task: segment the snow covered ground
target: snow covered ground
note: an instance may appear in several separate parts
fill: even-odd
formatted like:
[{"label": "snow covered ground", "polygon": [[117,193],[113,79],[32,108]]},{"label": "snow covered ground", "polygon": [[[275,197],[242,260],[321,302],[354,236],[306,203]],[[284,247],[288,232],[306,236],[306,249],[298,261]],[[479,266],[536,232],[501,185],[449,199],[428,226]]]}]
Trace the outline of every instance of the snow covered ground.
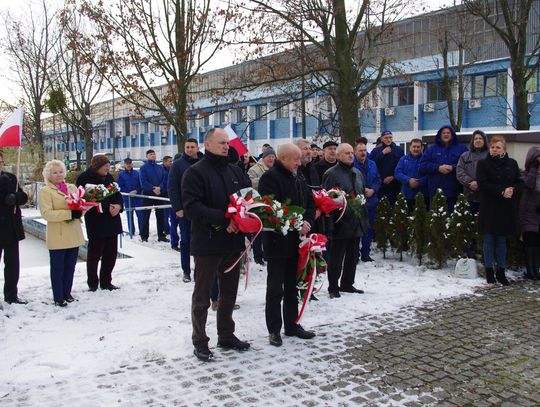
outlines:
[{"label": "snow covered ground", "polygon": [[[2,304],[0,324],[0,358],[2,365],[0,372],[0,398],[14,387],[51,382],[68,377],[70,381],[76,380],[84,372],[86,376],[133,362],[159,358],[192,358],[190,307],[193,283],[182,283],[179,262],[179,254],[171,249],[168,243],[158,243],[152,235],[149,243],[142,243],[137,239],[123,238],[121,251],[133,258],[118,260],[113,275],[113,283],[120,286],[121,290],[87,292],[85,262],[77,263],[73,293],[78,300],[65,308],[53,307],[50,285],[48,259],[36,239],[30,239],[21,245],[22,266],[19,288],[20,296],[30,302],[27,306]],[[330,300],[324,283],[318,302],[311,302],[302,323],[306,328],[317,330],[317,326],[348,321],[360,316],[397,312],[402,307],[473,292],[474,287],[484,284],[482,279],[462,280],[452,277],[450,268],[442,270],[431,270],[417,266],[414,260],[383,260],[375,253],[376,262],[358,264],[355,287],[365,290],[365,295],[345,294],[339,299]],[[264,302],[266,270],[252,263],[249,288],[245,291],[241,280],[238,299],[241,309],[235,312],[236,334],[259,348],[268,348],[264,314]],[[214,348],[216,341],[215,313],[210,310],[207,331],[211,339],[210,345]]]}]

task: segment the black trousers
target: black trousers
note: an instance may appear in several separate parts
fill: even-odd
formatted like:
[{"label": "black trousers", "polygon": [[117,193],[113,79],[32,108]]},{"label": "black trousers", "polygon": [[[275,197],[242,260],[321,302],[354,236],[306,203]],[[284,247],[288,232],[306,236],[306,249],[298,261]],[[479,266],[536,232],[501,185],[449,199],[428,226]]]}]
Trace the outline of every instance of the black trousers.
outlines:
[{"label": "black trousers", "polygon": [[[280,333],[283,324],[286,331],[295,331],[297,327],[295,321],[298,315],[298,301],[296,283],[296,273],[298,260],[298,256],[284,258],[274,258],[268,259],[267,268],[268,274],[267,283],[265,313],[267,328],[270,333]],[[281,302],[283,299],[283,320],[282,317]]]},{"label": "black trousers", "polygon": [[[147,240],[149,237],[149,227],[150,217],[152,210],[143,210],[143,215],[142,224],[140,230],[140,235],[142,239]],[[164,216],[163,209],[154,209],[155,212],[158,238],[162,238],[165,237],[164,230]],[[159,201],[147,198],[143,198],[143,206],[159,205],[164,201]]]},{"label": "black trousers", "polygon": [[[115,265],[118,251],[117,247],[117,243],[118,235],[112,238],[94,239],[88,239],[87,266],[87,283],[90,288],[97,288],[99,283],[102,289],[110,285],[112,281],[112,271]],[[98,264],[101,259],[101,265],[98,279]]]},{"label": "black trousers", "polygon": [[[354,285],[356,268],[359,257],[359,249],[360,237],[355,238],[330,240],[328,250],[328,266],[327,270],[329,283],[329,292],[338,292],[340,288],[349,288]],[[341,276],[341,284],[338,283]]]},{"label": "black trousers", "polygon": [[234,335],[235,327],[234,321],[232,317],[234,304],[236,300],[238,287],[240,267],[238,263],[232,270],[227,273],[223,273],[238,257],[241,253],[231,253],[226,255],[194,256],[195,267],[194,278],[195,284],[192,299],[191,315],[193,332],[192,335],[192,341],[194,346],[204,345],[208,343],[209,339],[206,333],[206,326],[208,311],[210,304],[210,295],[215,278],[217,275],[219,288],[219,304],[216,317],[217,321],[217,326],[218,340],[225,340],[229,339]]},{"label": "black trousers", "polygon": [[0,261],[3,253],[4,257],[4,299],[11,302],[16,300],[18,295],[17,286],[19,278],[19,271],[20,267],[19,258],[19,242],[17,241],[11,243],[0,245]]}]

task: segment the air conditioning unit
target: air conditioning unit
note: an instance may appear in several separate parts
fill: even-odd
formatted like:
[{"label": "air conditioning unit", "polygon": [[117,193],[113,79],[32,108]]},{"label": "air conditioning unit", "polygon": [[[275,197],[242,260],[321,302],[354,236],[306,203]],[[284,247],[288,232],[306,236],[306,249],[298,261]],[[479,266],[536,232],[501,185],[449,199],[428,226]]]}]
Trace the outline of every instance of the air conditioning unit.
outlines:
[{"label": "air conditioning unit", "polygon": [[427,112],[426,113],[430,112],[434,112],[435,110],[435,104],[433,103],[425,103],[423,106],[423,112]]},{"label": "air conditioning unit", "polygon": [[471,109],[477,109],[482,107],[482,101],[479,99],[470,99],[468,103],[468,108]]},{"label": "air conditioning unit", "polygon": [[534,93],[528,93],[527,96],[527,104],[531,104],[534,103],[535,99],[535,97]]},{"label": "air conditioning unit", "polygon": [[384,112],[385,116],[394,116],[395,114],[395,108],[393,107],[388,107],[384,109]]}]

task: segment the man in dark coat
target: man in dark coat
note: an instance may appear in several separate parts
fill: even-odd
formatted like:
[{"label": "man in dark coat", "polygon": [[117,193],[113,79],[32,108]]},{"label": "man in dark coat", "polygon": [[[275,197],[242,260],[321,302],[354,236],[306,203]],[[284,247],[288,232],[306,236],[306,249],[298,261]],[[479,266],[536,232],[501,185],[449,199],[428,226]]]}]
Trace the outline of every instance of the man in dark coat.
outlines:
[{"label": "man in dark coat", "polygon": [[4,300],[10,304],[25,304],[28,302],[21,300],[18,296],[17,286],[19,278],[19,241],[25,238],[21,214],[20,205],[24,205],[28,200],[28,196],[17,183],[17,178],[13,174],[3,171],[4,163],[3,155],[0,151],[0,260],[4,254]]},{"label": "man in dark coat", "polygon": [[[340,292],[357,293],[363,294],[363,291],[354,287],[355,274],[360,252],[360,239],[367,230],[367,211],[362,210],[362,216],[359,216],[348,206],[343,217],[337,222],[329,232],[328,263],[329,294],[331,298],[340,298]],[[344,143],[338,146],[337,153],[338,164],[327,171],[323,178],[323,187],[328,190],[337,186],[348,194],[363,195],[365,187],[362,173],[354,165],[354,151],[351,145]],[[338,283],[341,276],[341,284]]]},{"label": "man in dark coat", "polygon": [[[176,218],[172,223],[178,222],[180,230],[180,247],[181,265],[183,272],[183,281],[187,283],[191,281],[190,255],[191,223],[189,219],[185,216],[182,198],[181,182],[184,174],[190,167],[201,159],[202,155],[199,151],[198,141],[193,138],[188,138],[184,145],[184,154],[178,159],[174,161],[169,173],[168,184],[168,190],[171,206]],[[173,242],[173,234],[171,229],[171,245],[178,244],[178,242]]]},{"label": "man in dark coat", "polygon": [[[118,192],[108,196],[101,204],[102,214],[95,207],[85,213],[85,223],[88,239],[87,272],[89,291],[96,291],[99,285],[102,290],[115,290],[120,288],[112,284],[112,272],[116,262],[118,247],[118,235],[123,232],[120,214],[123,210],[123,202],[122,195]],[[93,157],[89,169],[80,174],[77,180],[77,186],[85,187],[89,184],[97,185],[101,184],[108,187],[115,181],[109,172],[110,166],[108,158],[101,154]],[[101,259],[101,264],[98,278],[98,264]]]},{"label": "man in dark coat", "polygon": [[209,340],[205,329],[210,299],[210,293],[216,274],[219,282],[219,303],[217,314],[218,347],[242,351],[249,350],[250,344],[239,339],[234,335],[235,327],[232,315],[237,293],[240,267],[238,263],[226,273],[239,257],[245,247],[245,235],[239,232],[238,226],[226,216],[230,195],[250,185],[249,181],[238,166],[229,163],[228,153],[229,149],[229,137],[223,129],[215,128],[208,131],[205,137],[205,154],[203,159],[191,166],[184,174],[181,185],[182,202],[185,214],[191,222],[191,252],[195,261],[195,284],[192,300],[192,310],[191,314],[193,330],[192,337],[195,356],[201,360],[208,360],[214,356],[208,347]]},{"label": "man in dark coat", "polygon": [[[301,163],[301,153],[299,148],[293,144],[284,144],[279,149],[276,161],[273,168],[263,174],[259,182],[259,193],[264,196],[272,194],[277,201],[282,202],[289,199],[291,205],[299,206],[305,209],[304,220],[301,231],[290,231],[285,235],[273,232],[264,232],[263,239],[264,254],[268,261],[267,266],[268,270],[265,312],[270,344],[274,346],[282,346],[280,331],[283,323],[286,336],[294,336],[304,339],[310,339],[314,337],[315,333],[303,329],[296,321],[298,314],[298,303],[296,283],[296,275],[298,259],[298,248],[300,241],[300,235],[304,235],[309,232],[314,221],[315,211],[315,204],[310,190],[303,177],[296,176]],[[283,320],[281,310],[281,303],[283,299]]]},{"label": "man in dark coat", "polygon": [[295,145],[301,150],[301,165],[299,168],[299,174],[303,176],[306,182],[311,190],[319,190],[321,185],[321,181],[315,168],[315,163],[313,160],[313,154],[310,144],[307,140],[303,139],[299,139],[295,141]]},{"label": "man in dark coat", "polygon": [[400,181],[396,180],[394,175],[395,169],[400,159],[404,154],[404,150],[393,142],[393,134],[389,131],[383,131],[380,138],[381,145],[373,149],[369,157],[373,161],[376,163],[380,175],[382,179],[382,183],[377,193],[379,198],[386,196],[392,205],[394,204],[400,191],[401,187]]},{"label": "man in dark coat", "polygon": [[321,159],[317,161],[314,165],[318,175],[318,179],[322,181],[323,176],[326,171],[337,163],[336,152],[337,146],[339,144],[333,141],[328,141],[323,144],[323,155]]}]

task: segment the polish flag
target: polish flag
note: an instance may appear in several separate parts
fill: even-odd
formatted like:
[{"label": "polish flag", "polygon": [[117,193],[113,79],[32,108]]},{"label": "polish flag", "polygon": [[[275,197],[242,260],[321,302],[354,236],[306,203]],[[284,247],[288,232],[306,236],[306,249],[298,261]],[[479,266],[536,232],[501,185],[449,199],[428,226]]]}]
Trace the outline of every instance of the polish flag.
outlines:
[{"label": "polish flag", "polygon": [[229,142],[230,146],[234,148],[237,152],[239,156],[241,156],[248,152],[247,148],[240,139],[232,128],[230,124],[224,128],[224,129],[227,134],[229,138]]},{"label": "polish flag", "polygon": [[16,110],[9,116],[0,129],[0,147],[13,147],[11,146],[19,147],[21,146],[23,123],[24,112],[24,108],[22,107]]}]

